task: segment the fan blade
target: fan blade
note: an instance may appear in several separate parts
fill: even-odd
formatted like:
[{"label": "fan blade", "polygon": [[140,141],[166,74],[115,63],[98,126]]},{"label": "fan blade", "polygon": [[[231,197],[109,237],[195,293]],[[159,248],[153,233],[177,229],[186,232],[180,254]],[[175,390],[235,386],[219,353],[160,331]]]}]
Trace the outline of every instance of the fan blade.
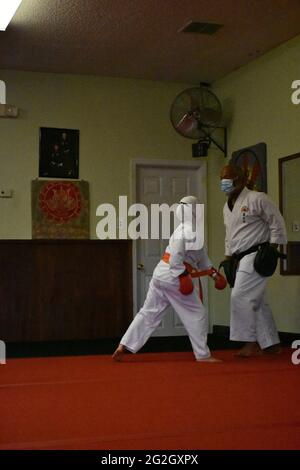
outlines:
[{"label": "fan blade", "polygon": [[220,120],[221,116],[221,112],[218,110],[213,109],[208,107],[206,107],[201,110],[201,122],[205,124],[206,125],[213,125]]},{"label": "fan blade", "polygon": [[190,101],[190,111],[199,110],[199,103],[198,96],[197,98],[194,94],[187,92],[187,96],[189,97]]},{"label": "fan blade", "polygon": [[198,124],[197,120],[193,117],[193,115],[186,113],[180,120],[176,125],[176,129],[182,134],[187,136],[198,128]]}]

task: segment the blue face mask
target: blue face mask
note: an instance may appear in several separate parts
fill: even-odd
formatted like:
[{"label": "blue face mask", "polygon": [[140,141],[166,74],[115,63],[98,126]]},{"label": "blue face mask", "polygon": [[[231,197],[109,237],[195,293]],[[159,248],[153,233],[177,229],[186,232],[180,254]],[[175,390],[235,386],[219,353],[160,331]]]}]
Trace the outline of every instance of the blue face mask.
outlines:
[{"label": "blue face mask", "polygon": [[221,186],[221,190],[227,194],[231,193],[234,189],[233,179],[222,179],[220,184]]}]

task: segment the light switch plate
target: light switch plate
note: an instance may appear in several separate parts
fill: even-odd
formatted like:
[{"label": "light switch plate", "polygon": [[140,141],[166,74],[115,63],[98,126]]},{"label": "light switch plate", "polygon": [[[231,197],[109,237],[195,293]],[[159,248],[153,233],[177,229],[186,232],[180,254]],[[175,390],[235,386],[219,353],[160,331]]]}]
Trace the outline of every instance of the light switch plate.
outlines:
[{"label": "light switch plate", "polygon": [[0,188],[0,197],[3,198],[12,198],[13,192],[12,190],[3,189],[1,190]]}]

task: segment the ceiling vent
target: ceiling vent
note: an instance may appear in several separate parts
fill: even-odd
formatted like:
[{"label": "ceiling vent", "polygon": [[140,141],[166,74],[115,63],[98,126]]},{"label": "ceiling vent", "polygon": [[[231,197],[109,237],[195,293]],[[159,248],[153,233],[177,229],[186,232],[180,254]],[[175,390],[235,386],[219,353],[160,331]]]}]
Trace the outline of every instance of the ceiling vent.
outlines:
[{"label": "ceiling vent", "polygon": [[178,31],[179,32],[187,33],[204,34],[211,35],[215,33],[221,28],[223,27],[223,25],[211,23],[205,23],[199,22],[191,21]]}]

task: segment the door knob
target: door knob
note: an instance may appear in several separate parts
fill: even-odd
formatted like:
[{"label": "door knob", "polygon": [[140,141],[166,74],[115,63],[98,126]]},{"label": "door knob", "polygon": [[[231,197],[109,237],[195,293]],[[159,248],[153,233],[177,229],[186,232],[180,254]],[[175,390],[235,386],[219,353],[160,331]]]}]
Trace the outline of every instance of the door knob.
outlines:
[{"label": "door knob", "polygon": [[139,263],[137,266],[138,270],[142,271],[143,269],[144,271],[144,264]]}]

